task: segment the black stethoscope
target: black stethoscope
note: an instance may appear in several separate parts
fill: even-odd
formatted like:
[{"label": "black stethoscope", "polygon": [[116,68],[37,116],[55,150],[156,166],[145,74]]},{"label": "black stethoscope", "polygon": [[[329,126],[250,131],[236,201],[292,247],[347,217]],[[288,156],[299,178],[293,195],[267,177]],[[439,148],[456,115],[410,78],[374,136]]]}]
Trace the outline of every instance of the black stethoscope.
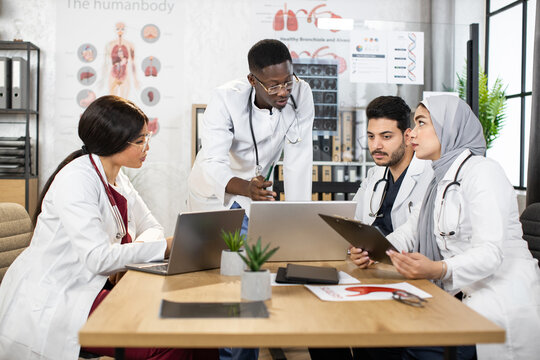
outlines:
[{"label": "black stethoscope", "polygon": [[[299,129],[297,111],[297,105],[295,100],[292,94],[290,94],[290,97],[295,114],[295,119],[291,123],[285,132],[285,136],[290,144],[295,144],[301,141],[301,139],[299,136]],[[252,110],[253,112],[252,99],[253,88],[252,86],[249,94],[248,101],[249,123],[253,142],[255,151],[256,161],[255,175],[259,177],[262,173],[262,167],[259,162],[258,148],[255,137],[252,122]],[[297,132],[298,137],[295,141],[291,141],[287,136],[289,130],[293,123],[296,122]]]},{"label": "black stethoscope", "polygon": [[[465,158],[458,168],[455,175],[454,180],[447,185],[444,190],[441,201],[441,209],[439,213],[438,221],[439,231],[441,228],[441,218],[445,217],[441,216],[445,208],[446,194],[450,187],[455,186],[460,187],[461,183],[457,180],[460,171],[465,163],[473,156],[472,152],[467,158]],[[444,231],[440,231],[440,235],[444,237],[449,236],[455,235],[456,231],[452,230],[446,232]],[[458,211],[458,218],[459,220],[461,209],[461,205]]]},{"label": "black stethoscope", "polygon": [[[370,202],[370,212],[368,215],[371,217],[382,217],[385,215],[381,214],[378,214],[381,208],[385,198],[390,180],[389,175],[390,177],[389,167],[386,167],[383,177],[376,182],[373,188],[373,191],[371,195]],[[373,210],[373,200],[378,187],[380,183],[384,183],[383,193],[378,207],[376,211]]]},{"label": "black stethoscope", "polygon": [[117,204],[111,191],[109,187],[104,180],[95,163],[92,157],[92,154],[88,154],[91,162],[96,172],[104,187],[111,206],[112,208],[113,216],[115,220],[117,227],[116,239],[122,239],[127,233],[123,220],[118,208]]}]

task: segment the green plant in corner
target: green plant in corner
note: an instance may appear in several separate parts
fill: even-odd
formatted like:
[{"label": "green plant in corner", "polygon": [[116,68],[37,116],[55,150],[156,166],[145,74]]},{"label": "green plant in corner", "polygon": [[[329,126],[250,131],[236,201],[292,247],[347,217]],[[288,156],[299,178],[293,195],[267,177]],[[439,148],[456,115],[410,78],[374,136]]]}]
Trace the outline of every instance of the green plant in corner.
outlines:
[{"label": "green plant in corner", "polygon": [[261,237],[259,237],[256,244],[248,245],[247,240],[245,243],[245,248],[246,256],[239,254],[242,259],[246,264],[251,271],[259,271],[261,267],[279,248],[279,247],[274,248],[270,250],[269,249],[270,244],[267,244],[263,249],[261,243]]},{"label": "green plant in corner", "polygon": [[[506,105],[506,87],[500,78],[496,79],[491,89],[488,88],[488,78],[481,68],[479,70],[479,112],[478,116],[482,126],[487,148],[491,147],[493,142],[499,135],[504,124]],[[458,92],[461,99],[466,100],[466,89],[467,77],[465,68],[461,76],[457,73],[458,83]]]},{"label": "green plant in corner", "polygon": [[237,229],[234,233],[230,232],[225,232],[222,228],[221,232],[221,236],[223,240],[224,240],[230,251],[235,252],[239,252],[242,246],[244,245],[245,241],[245,236],[244,234],[240,234],[240,229]]}]

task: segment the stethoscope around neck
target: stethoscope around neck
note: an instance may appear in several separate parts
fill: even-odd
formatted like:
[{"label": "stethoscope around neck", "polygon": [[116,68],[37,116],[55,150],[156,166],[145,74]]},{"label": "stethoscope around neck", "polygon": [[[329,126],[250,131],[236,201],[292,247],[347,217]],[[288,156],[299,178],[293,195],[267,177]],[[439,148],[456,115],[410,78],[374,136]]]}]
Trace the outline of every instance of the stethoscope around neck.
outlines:
[{"label": "stethoscope around neck", "polygon": [[113,195],[108,185],[104,180],[95,163],[92,157],[92,154],[88,154],[90,160],[96,172],[104,187],[112,209],[113,214],[117,227],[116,239],[121,240],[127,233],[123,220],[117,205]]},{"label": "stethoscope around neck", "polygon": [[[385,215],[379,213],[385,198],[390,180],[389,175],[390,177],[390,174],[389,167],[386,167],[383,177],[377,181],[374,185],[370,200],[369,207],[370,205],[370,212],[368,215],[371,217],[382,217]],[[376,211],[373,210],[373,202],[375,194],[378,188],[378,186],[382,183],[384,183],[383,193],[381,197],[381,199]]]},{"label": "stethoscope around neck", "polygon": [[[474,155],[471,152],[463,161],[458,168],[455,175],[454,180],[447,185],[444,190],[441,201],[441,205],[439,214],[437,222],[440,230],[441,228],[441,218],[443,219],[446,217],[442,216],[443,211],[444,213],[447,191],[453,186],[461,187],[461,183],[457,180],[460,171],[465,163]],[[456,230],[451,230],[449,231],[441,231],[439,232],[442,237],[452,236],[456,234]],[[460,215],[461,209],[461,205],[458,212],[458,220]]]},{"label": "stethoscope around neck", "polygon": [[[252,121],[252,117],[253,109],[252,101],[253,87],[251,88],[248,99],[248,104],[249,122],[251,134],[255,151],[256,161],[255,175],[259,177],[262,173],[262,167],[259,162],[258,148],[254,133]],[[297,105],[293,95],[290,93],[290,97],[295,114],[295,119],[291,123],[285,133],[285,137],[293,123],[296,122],[297,130],[297,133],[299,129],[297,113]],[[298,134],[297,140],[292,141],[287,138],[290,144],[295,144],[301,141],[301,139]]]}]

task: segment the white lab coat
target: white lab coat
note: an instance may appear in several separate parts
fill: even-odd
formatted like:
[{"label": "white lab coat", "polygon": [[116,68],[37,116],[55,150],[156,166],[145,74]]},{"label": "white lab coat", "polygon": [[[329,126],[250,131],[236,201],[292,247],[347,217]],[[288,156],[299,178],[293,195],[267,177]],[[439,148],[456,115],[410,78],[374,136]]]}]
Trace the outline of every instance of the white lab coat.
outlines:
[{"label": "white lab coat", "polygon": [[[125,175],[119,173],[115,187],[128,201],[128,231],[136,242],[122,245],[116,237],[117,230],[107,195],[87,154],[74,160],[63,168],[57,175],[45,197],[30,246],[10,266],[0,286],[0,359],[77,359],[79,354],[78,331],[85,323],[94,300],[104,285],[109,275],[123,269],[125,264],[163,259],[166,246],[163,231]],[[93,157],[104,179],[106,179],[99,156]]]},{"label": "white lab coat", "polygon": [[[205,111],[201,127],[202,148],[198,153],[188,181],[189,192],[188,207],[192,210],[205,210],[230,208],[235,201],[249,213],[251,198],[226,193],[225,188],[231,178],[236,177],[249,181],[255,176],[256,158],[254,145],[249,123],[248,101],[251,85],[245,80],[235,80],[215,89],[212,98]],[[253,90],[251,101],[253,129],[258,148],[259,162],[263,169],[262,176],[266,176],[273,162],[277,161],[284,149],[283,169],[284,173],[284,187],[286,199],[292,201],[311,201],[312,165],[312,130],[314,115],[313,97],[309,85],[301,79],[291,90],[297,105],[297,122],[291,99],[282,111],[273,108],[271,113],[266,109],[260,109],[254,104],[255,90]],[[298,138],[302,140],[294,144],[287,141],[295,142]]]},{"label": "white lab coat", "polygon": [[[410,163],[393,205],[391,212],[391,217],[394,230],[405,223],[415,209],[420,209],[427,188],[433,176],[433,169],[429,160],[420,160],[414,155]],[[357,202],[355,218],[360,221],[366,224],[372,224],[376,218],[369,216],[370,211],[370,202],[373,196],[373,210],[377,211],[385,187],[384,181],[380,183],[375,194],[373,192],[376,183],[383,178],[386,167],[376,166],[369,169],[367,176],[362,182],[360,187],[352,200]]]},{"label": "white lab coat", "polygon": [[[434,231],[441,254],[448,267],[447,275],[443,281],[444,289],[454,294],[461,290],[464,295],[463,302],[476,311],[506,329],[506,340],[504,344],[477,345],[478,359],[537,359],[540,353],[540,342],[537,337],[540,332],[540,272],[537,261],[532,256],[522,235],[515,192],[498,163],[488,158],[474,156],[465,163],[459,174],[460,186],[450,186],[446,196],[445,210],[440,217],[442,194],[447,185],[452,182],[459,166],[470,153],[466,149],[454,162],[438,186],[434,212]],[[387,237],[398,250],[412,251],[417,237],[418,212],[407,222]],[[440,236],[441,231],[448,233],[455,231],[454,236]]]}]

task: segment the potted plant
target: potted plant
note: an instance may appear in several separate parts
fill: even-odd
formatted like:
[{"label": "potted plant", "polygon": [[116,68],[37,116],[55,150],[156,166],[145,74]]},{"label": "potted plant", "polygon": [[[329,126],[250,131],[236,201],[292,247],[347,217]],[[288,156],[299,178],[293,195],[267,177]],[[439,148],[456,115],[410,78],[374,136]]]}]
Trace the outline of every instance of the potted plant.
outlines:
[{"label": "potted plant", "polygon": [[261,243],[261,238],[260,236],[255,244],[249,245],[245,243],[245,256],[240,253],[240,256],[248,267],[242,274],[241,287],[241,297],[246,300],[259,301],[266,300],[271,298],[271,278],[269,270],[261,270],[261,267],[280,247],[269,249],[270,244],[267,244],[263,249]]},{"label": "potted plant", "polygon": [[220,271],[221,275],[232,276],[241,276],[245,266],[244,262],[239,254],[245,252],[242,248],[245,242],[245,235],[240,233],[240,229],[238,229],[233,233],[222,230],[221,235],[223,239],[228,247],[228,249],[223,250],[221,256],[221,262]]},{"label": "potted plant", "polygon": [[[500,78],[496,79],[491,89],[488,88],[488,76],[479,68],[479,93],[478,106],[479,104],[478,117],[482,126],[487,149],[491,147],[493,142],[500,134],[501,129],[504,124],[506,104],[506,87]],[[457,73],[458,83],[458,92],[461,99],[466,100],[466,93],[467,73],[465,69],[461,76]]]}]

